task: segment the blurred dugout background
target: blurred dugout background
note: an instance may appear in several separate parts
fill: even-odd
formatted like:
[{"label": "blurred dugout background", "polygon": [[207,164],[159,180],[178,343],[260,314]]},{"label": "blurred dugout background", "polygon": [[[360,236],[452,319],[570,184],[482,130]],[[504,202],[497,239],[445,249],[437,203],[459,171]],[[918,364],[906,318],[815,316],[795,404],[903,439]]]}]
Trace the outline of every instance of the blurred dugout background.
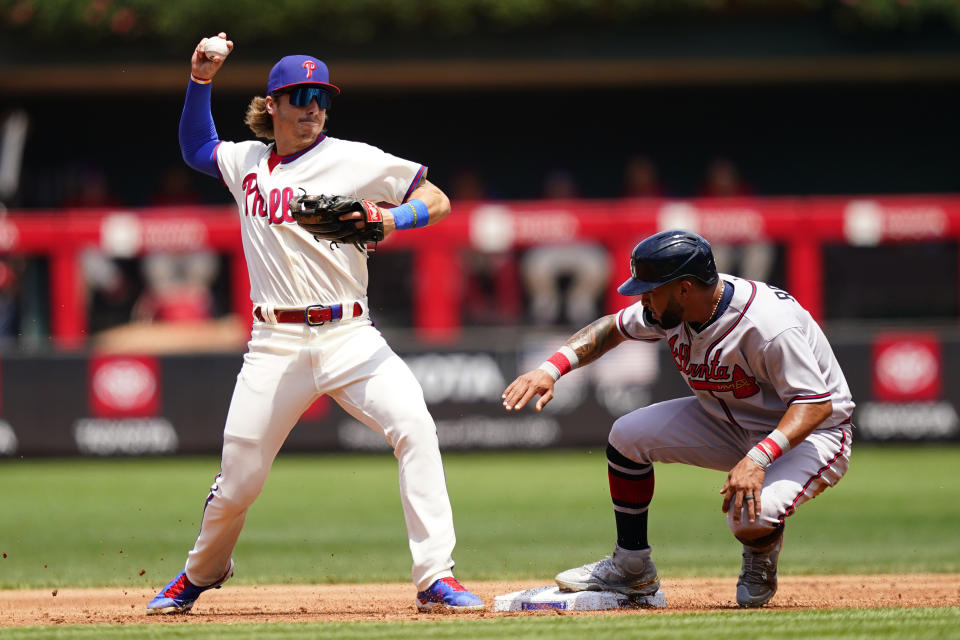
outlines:
[{"label": "blurred dugout background", "polygon": [[[957,440],[960,362],[958,241],[960,237],[960,3],[941,0],[555,0],[347,0],[165,3],[151,0],[1,0],[0,25],[0,455],[120,455],[218,451],[222,422],[249,326],[248,293],[232,201],[222,185],[183,166],[176,136],[192,48],[200,38],[225,30],[237,46],[214,84],[213,112],[221,139],[248,139],[242,115],[278,57],[299,51],[322,58],[343,93],[330,112],[330,135],[367,142],[430,166],[429,178],[452,197],[455,212],[442,228],[393,238],[370,260],[372,317],[421,379],[447,448],[583,446],[603,443],[608,420],[643,404],[687,393],[664,348],[632,344],[564,380],[561,397],[542,415],[504,416],[498,409],[499,392],[517,372],[538,363],[575,329],[630,302],[614,292],[626,273],[629,250],[642,236],[668,226],[694,227],[713,241],[721,269],[784,287],[815,313],[832,339],[857,400],[861,440]],[[287,444],[293,450],[376,449],[384,445],[321,398]],[[41,393],[53,380],[62,397],[54,405]]]}]

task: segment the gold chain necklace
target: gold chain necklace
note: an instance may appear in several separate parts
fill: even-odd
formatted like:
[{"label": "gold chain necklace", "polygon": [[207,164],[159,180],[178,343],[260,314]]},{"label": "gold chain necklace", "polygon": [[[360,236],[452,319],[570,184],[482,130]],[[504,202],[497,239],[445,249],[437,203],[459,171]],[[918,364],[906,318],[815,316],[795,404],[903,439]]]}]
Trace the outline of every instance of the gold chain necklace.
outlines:
[{"label": "gold chain necklace", "polygon": [[721,279],[721,288],[720,293],[716,301],[713,306],[711,313],[707,322],[713,321],[721,300],[722,300],[725,289],[725,284]]}]

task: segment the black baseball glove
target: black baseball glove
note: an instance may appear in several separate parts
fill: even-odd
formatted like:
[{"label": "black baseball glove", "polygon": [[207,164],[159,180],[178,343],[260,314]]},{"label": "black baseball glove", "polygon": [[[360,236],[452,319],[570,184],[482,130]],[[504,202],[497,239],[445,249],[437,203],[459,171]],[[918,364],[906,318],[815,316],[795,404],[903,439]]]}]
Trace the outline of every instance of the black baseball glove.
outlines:
[{"label": "black baseball glove", "polygon": [[[289,209],[294,220],[318,241],[325,240],[330,242],[332,247],[339,244],[352,244],[364,252],[368,243],[376,243],[384,239],[383,217],[379,207],[372,202],[344,196],[310,195],[305,193],[294,197],[290,200]],[[352,212],[361,212],[361,218],[341,220],[340,216]],[[357,227],[358,222],[362,223],[361,228]]]}]

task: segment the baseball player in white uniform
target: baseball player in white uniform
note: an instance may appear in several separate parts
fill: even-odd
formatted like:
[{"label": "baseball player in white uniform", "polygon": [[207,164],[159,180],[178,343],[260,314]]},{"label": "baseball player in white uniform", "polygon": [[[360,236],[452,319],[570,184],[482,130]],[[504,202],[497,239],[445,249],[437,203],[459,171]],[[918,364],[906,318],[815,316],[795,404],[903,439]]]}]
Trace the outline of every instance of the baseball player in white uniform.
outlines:
[{"label": "baseball player in white uniform", "polygon": [[586,365],[626,340],[665,341],[675,364],[694,394],[635,410],[615,421],[608,438],[608,474],[617,530],[617,543],[611,557],[557,574],[556,582],[564,590],[612,590],[635,596],[653,595],[661,585],[647,539],[647,514],[654,490],[654,462],[677,462],[728,472],[721,503],[731,532],[743,545],[743,561],[735,596],[741,607],[759,607],[769,602],[777,590],[777,562],[783,539],[784,521],[803,503],[840,481],[849,466],[854,401],[826,337],[808,312],[789,293],[767,284],[717,273],[709,243],[695,233],[671,229],[651,236],[636,245],[631,257],[631,277],[618,289],[624,295],[640,295],[639,302],[598,320],[577,333],[541,367],[518,377],[502,394],[506,410],[520,410],[537,395],[537,411],[552,399],[557,378],[576,367]]},{"label": "baseball player in white uniform", "polygon": [[392,446],[399,465],[399,487],[412,557],[417,609],[461,611],[482,609],[482,601],[457,582],[452,573],[455,534],[435,426],[416,378],[371,324],[367,297],[367,253],[354,245],[320,242],[292,221],[287,205],[294,192],[353,196],[381,204],[385,234],[438,222],[450,213],[450,203],[442,191],[425,179],[426,168],[364,144],[325,136],[326,110],[340,90],[330,83],[326,65],[307,55],[284,56],[270,71],[265,96],[251,100],[246,122],[257,135],[273,141],[220,142],[210,112],[211,82],[226,57],[204,55],[203,40],[194,51],[179,136],[184,158],[191,167],[222,180],[237,202],[254,310],[252,334],[226,418],[221,467],[205,505],[200,533],[182,571],[147,606],[148,613],[181,613],[189,611],[202,591],[220,586],[234,571],[233,551],[249,508],[260,493],[274,459],[301,414],[322,394],[327,394],[356,419],[382,434]]}]

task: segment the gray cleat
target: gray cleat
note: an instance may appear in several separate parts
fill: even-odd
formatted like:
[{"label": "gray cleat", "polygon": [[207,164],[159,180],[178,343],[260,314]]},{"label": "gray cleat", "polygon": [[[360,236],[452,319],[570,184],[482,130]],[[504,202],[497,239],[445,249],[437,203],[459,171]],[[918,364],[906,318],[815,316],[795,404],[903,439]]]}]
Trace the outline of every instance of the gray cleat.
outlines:
[{"label": "gray cleat", "polygon": [[651,557],[651,549],[635,550],[627,550],[616,546],[612,557],[607,557],[600,561],[564,571],[555,577],[556,584],[564,591],[612,591],[631,596],[644,596],[656,594],[660,586],[660,582],[655,565]]},{"label": "gray cleat", "polygon": [[782,533],[774,542],[762,547],[743,546],[743,552],[742,569],[737,583],[736,596],[737,602],[740,607],[756,608],[767,604],[776,593],[778,584],[777,579],[777,568],[778,558],[782,545],[783,537]]}]

